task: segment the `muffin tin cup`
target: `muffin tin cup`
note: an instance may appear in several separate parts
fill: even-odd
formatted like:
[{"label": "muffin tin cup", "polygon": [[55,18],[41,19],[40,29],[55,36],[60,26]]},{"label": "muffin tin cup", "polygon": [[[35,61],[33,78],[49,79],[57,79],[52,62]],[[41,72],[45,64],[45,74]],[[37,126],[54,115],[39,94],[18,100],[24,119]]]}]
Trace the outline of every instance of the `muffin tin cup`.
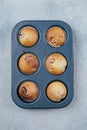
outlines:
[{"label": "muffin tin cup", "polygon": [[[66,23],[62,21],[23,21],[19,23],[13,28],[11,39],[12,44],[11,47],[11,86],[11,93],[13,101],[19,106],[23,108],[29,109],[32,108],[62,108],[68,105],[71,101],[73,97],[73,79],[74,73],[73,75],[74,70],[73,61],[73,56],[72,37],[72,31],[70,26]],[[59,75],[53,75],[48,72],[45,65],[46,60],[49,55],[56,52],[57,53],[63,54],[67,60],[68,64],[67,68],[66,68],[65,72]],[[20,71],[18,68],[18,60],[21,55],[28,52],[31,53],[35,54],[38,58],[40,63],[40,65],[36,73],[30,75],[26,75],[20,72]],[[19,97],[17,90],[21,82],[26,81],[28,80],[33,81],[37,83],[39,87],[39,95],[37,99],[35,101],[31,102],[26,102],[22,100]],[[53,81],[59,81],[63,82],[66,86],[68,91],[66,98],[60,102],[56,103],[49,100],[46,95],[46,89],[48,84]],[[28,26],[35,27],[39,33],[39,39],[36,45],[35,45],[31,47],[25,47],[20,44],[18,40],[18,33],[21,28]],[[66,41],[63,46],[59,47],[53,47],[48,44],[45,37],[46,35],[47,30],[51,27],[53,27],[54,26],[58,26],[64,29],[67,35],[67,37]]]}]

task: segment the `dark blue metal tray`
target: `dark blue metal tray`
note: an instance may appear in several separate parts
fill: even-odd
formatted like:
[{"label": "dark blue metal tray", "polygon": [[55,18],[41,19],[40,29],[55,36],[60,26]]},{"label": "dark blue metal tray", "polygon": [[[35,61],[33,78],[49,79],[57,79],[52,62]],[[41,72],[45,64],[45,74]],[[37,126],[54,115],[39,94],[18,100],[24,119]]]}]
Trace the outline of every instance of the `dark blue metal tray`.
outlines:
[{"label": "dark blue metal tray", "polygon": [[[12,72],[11,79],[11,92],[13,101],[19,106],[23,108],[28,108],[26,109],[35,108],[60,108],[64,107],[70,103],[73,97],[73,79],[74,73],[73,75],[74,69],[73,60],[73,56],[72,37],[72,31],[70,26],[66,23],[62,21],[54,21],[46,20],[48,21],[42,20],[37,20],[33,21],[27,20],[28,21],[23,21],[18,23],[13,29],[11,39],[12,44],[11,49],[11,74]],[[63,74],[59,75],[53,75],[49,73],[46,69],[45,65],[45,61],[48,55],[53,52],[57,52],[62,54],[67,58],[68,64],[66,71]],[[18,58],[24,53],[26,53],[27,52],[31,52],[35,54],[39,58],[40,62],[40,66],[38,70],[35,74],[30,75],[26,75],[20,72],[17,65]],[[20,99],[17,92],[18,87],[21,82],[26,81],[26,80],[30,80],[35,81],[38,85],[40,90],[39,97],[33,102],[26,102]],[[48,83],[54,81],[54,80],[58,80],[63,82],[66,84],[68,91],[67,97],[62,101],[57,103],[50,101],[47,97],[45,92],[47,87]],[[46,32],[48,29],[49,28],[53,26],[59,26],[63,28],[66,32],[67,34],[67,38],[66,42],[63,46],[55,48],[49,45],[48,44],[45,38]],[[36,28],[39,32],[39,39],[38,43],[34,46],[29,48],[30,47],[25,47],[20,44],[17,37],[18,35],[19,30],[23,27],[25,27],[26,26],[32,26]]]}]

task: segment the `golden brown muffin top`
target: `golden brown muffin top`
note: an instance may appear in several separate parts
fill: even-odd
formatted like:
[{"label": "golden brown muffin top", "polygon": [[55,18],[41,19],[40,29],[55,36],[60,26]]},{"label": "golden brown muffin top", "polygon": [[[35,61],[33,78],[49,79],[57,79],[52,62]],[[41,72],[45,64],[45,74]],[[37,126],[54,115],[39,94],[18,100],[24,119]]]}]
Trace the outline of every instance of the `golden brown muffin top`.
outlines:
[{"label": "golden brown muffin top", "polygon": [[29,101],[33,101],[38,97],[39,93],[39,89],[36,83],[31,81],[26,81],[22,83],[21,83],[20,87],[19,85],[18,93],[20,97],[24,100]]},{"label": "golden brown muffin top", "polygon": [[48,85],[46,93],[48,98],[52,101],[57,102],[61,101],[62,100],[66,97],[67,93],[67,89],[64,83],[63,83],[59,81],[54,81],[52,82]]},{"label": "golden brown muffin top", "polygon": [[20,72],[23,72],[25,74],[31,74],[35,73],[38,69],[39,65],[39,60],[38,59],[34,54],[30,53],[26,53],[22,55],[19,59],[18,65],[20,70],[22,71]]},{"label": "golden brown muffin top", "polygon": [[65,43],[66,39],[66,34],[64,30],[60,27],[55,26],[53,27],[52,27],[47,30],[46,37],[48,44],[54,47],[59,47]]},{"label": "golden brown muffin top", "polygon": [[52,74],[59,75],[57,74],[61,74],[66,70],[67,64],[67,60],[66,59],[62,54],[58,53],[53,53],[47,57],[46,62],[46,67],[49,73],[50,72]]},{"label": "golden brown muffin top", "polygon": [[39,36],[38,37],[38,32],[35,28],[28,26],[27,27],[23,27],[19,32],[18,37],[20,44],[22,44],[24,46],[29,47],[33,46],[37,43]]}]

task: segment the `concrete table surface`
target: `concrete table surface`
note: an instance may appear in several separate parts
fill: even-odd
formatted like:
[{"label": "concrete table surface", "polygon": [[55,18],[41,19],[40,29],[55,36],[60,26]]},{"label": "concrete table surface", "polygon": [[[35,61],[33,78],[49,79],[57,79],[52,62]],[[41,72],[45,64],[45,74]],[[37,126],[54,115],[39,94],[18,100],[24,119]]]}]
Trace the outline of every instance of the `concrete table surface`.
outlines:
[{"label": "concrete table surface", "polygon": [[[20,0],[22,1],[14,0],[0,0],[0,130],[87,130],[87,58],[87,5],[87,0],[34,0],[36,1],[28,0]],[[65,21],[71,25],[73,32],[73,37],[74,59],[74,97],[72,102],[66,107],[62,109],[45,109],[30,110],[22,109],[15,105],[11,98],[11,32],[14,25],[18,22],[24,20],[49,20],[61,20]]]}]

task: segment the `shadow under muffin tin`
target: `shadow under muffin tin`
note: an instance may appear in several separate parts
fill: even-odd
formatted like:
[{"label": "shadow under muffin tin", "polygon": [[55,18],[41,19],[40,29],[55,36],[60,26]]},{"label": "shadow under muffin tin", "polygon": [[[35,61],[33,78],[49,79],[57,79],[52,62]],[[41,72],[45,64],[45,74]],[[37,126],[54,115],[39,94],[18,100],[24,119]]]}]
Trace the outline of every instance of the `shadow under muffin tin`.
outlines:
[{"label": "shadow under muffin tin", "polygon": [[[44,20],[40,21],[23,21],[19,23],[13,28],[11,40],[12,41],[11,54],[11,66],[12,80],[11,84],[12,88],[11,90],[12,96],[13,101],[20,107],[29,109],[30,108],[60,108],[64,107],[70,103],[73,97],[73,58],[72,37],[72,31],[70,26],[66,23],[62,21],[47,21]],[[61,71],[61,62],[64,69],[65,70]],[[54,57],[49,58],[53,53]],[[58,43],[57,41],[60,37],[60,41]],[[50,30],[54,31],[50,33],[49,30]],[[59,28],[56,30],[55,26]],[[56,32],[59,33],[57,37]],[[60,85],[58,89],[57,85]],[[30,33],[30,35],[28,31],[32,32]],[[28,72],[27,74],[27,70],[29,70]],[[57,66],[58,64],[59,68]],[[59,55],[54,55],[57,54]]]}]

